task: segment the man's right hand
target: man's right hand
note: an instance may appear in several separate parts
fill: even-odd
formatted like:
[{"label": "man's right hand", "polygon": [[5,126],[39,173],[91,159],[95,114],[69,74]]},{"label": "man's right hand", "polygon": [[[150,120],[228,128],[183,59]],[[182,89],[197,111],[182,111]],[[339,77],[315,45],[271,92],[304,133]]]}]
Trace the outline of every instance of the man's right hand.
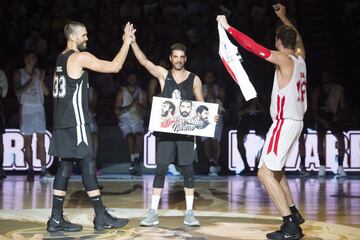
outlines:
[{"label": "man's right hand", "polygon": [[128,23],[126,24],[124,30],[123,39],[124,43],[129,44],[132,42],[131,36],[133,33],[133,26],[130,22],[126,22]]},{"label": "man's right hand", "polygon": [[[286,10],[285,6],[279,3],[275,5],[279,8],[276,8],[277,9],[279,10],[275,10],[275,12],[278,17],[281,18],[286,16]],[[273,8],[275,9],[275,7]]]},{"label": "man's right hand", "polygon": [[216,19],[221,26],[226,30],[230,27],[230,26],[227,21],[227,19],[225,15],[218,15]]}]

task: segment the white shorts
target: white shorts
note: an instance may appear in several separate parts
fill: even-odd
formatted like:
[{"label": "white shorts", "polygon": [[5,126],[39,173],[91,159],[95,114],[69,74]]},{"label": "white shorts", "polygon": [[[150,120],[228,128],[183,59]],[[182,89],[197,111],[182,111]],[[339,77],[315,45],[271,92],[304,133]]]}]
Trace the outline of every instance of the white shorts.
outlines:
[{"label": "white shorts", "polygon": [[20,131],[25,135],[31,135],[34,133],[45,133],[46,129],[46,126],[45,111],[43,106],[30,107],[26,106],[22,106],[20,109]]},{"label": "white shorts", "polygon": [[119,120],[119,126],[122,132],[124,137],[131,133],[133,134],[138,133],[143,133],[144,131],[144,122],[142,119],[136,118],[120,117]]},{"label": "white shorts", "polygon": [[267,168],[273,171],[281,171],[283,167],[284,167],[294,145],[298,139],[302,131],[303,125],[303,121],[298,121],[286,119],[284,120],[274,121],[271,126],[267,133],[265,142],[259,164],[259,169],[264,162]]}]

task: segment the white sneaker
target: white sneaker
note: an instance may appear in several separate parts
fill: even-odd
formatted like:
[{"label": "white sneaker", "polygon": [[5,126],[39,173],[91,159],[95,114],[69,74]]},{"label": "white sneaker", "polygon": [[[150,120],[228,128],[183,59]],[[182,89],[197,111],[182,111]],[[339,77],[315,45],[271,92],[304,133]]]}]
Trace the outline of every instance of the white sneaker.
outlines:
[{"label": "white sneaker", "polygon": [[140,226],[150,227],[159,224],[159,220],[158,215],[155,211],[154,209],[149,209],[149,210],[146,215],[144,219],[140,222]]},{"label": "white sneaker", "polygon": [[318,174],[319,177],[323,177],[326,176],[326,167],[324,165],[320,165],[320,168]]},{"label": "white sneaker", "polygon": [[196,219],[192,210],[187,210],[184,219],[184,223],[185,225],[193,227],[200,226],[200,224],[198,220]]},{"label": "white sneaker", "polygon": [[181,173],[177,171],[177,170],[174,164],[169,164],[168,169],[168,174],[173,176],[177,176],[181,175]]},{"label": "white sneaker", "polygon": [[337,170],[337,175],[339,175],[341,177],[346,177],[347,175],[345,171],[344,170],[343,166],[339,166]]}]

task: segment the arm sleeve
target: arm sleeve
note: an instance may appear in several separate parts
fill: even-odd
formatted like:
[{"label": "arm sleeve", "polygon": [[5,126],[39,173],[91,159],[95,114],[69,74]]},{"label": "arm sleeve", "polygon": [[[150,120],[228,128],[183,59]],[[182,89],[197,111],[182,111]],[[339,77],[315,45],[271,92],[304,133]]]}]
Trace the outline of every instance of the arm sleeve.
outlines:
[{"label": "arm sleeve", "polygon": [[246,35],[236,29],[232,27],[229,27],[227,30],[238,43],[247,50],[264,59],[265,59],[269,57],[271,53],[270,50],[263,46],[257,43],[252,39]]}]

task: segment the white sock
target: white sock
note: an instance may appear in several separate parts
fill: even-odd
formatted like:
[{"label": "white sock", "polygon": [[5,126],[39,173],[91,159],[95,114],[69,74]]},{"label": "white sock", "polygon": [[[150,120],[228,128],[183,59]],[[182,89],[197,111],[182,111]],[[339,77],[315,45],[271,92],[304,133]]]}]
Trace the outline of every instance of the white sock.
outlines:
[{"label": "white sock", "polygon": [[154,211],[157,212],[159,203],[161,196],[159,195],[152,195],[151,209],[152,209],[156,210]]},{"label": "white sock", "polygon": [[140,154],[138,153],[133,154],[134,156],[134,158],[139,158],[140,156]]},{"label": "white sock", "polygon": [[134,162],[135,156],[135,154],[131,154],[131,162]]},{"label": "white sock", "polygon": [[185,196],[186,202],[186,211],[191,210],[193,209],[193,205],[194,197],[193,195],[191,196]]}]

